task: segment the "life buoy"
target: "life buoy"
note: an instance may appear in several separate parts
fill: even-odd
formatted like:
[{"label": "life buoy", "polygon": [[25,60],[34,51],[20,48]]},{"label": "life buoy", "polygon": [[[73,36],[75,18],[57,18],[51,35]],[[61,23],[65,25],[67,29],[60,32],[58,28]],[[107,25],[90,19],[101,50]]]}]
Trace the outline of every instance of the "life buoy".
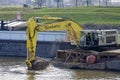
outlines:
[{"label": "life buoy", "polygon": [[96,56],[94,55],[89,55],[88,57],[87,55],[86,62],[87,63],[92,64],[96,62]]}]

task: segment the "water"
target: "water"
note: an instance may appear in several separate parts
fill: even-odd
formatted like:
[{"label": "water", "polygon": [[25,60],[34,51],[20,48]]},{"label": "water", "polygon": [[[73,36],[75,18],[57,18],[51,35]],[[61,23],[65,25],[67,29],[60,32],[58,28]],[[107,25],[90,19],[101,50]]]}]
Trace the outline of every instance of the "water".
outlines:
[{"label": "water", "polygon": [[9,57],[11,58],[5,57],[0,57],[0,80],[120,80],[120,72],[112,72],[98,71],[82,70],[78,70],[66,69],[62,69],[51,66],[53,65],[48,66],[48,68],[44,70],[38,71],[33,71],[27,70],[27,68],[24,62],[25,58],[19,58]]}]

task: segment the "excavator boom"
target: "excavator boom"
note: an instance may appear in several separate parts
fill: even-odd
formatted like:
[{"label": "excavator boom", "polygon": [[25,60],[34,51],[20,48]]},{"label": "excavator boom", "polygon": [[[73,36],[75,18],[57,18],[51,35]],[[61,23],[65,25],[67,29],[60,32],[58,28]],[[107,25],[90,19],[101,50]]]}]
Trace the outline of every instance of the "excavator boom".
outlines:
[{"label": "excavator boom", "polygon": [[[46,16],[42,17],[33,17],[28,20],[27,35],[27,46],[28,54],[27,58],[26,63],[28,67],[32,67],[34,65],[32,64],[35,60],[36,47],[38,32],[47,31],[62,31],[60,30],[64,31],[63,30],[68,32],[68,33],[71,37],[71,38],[75,43],[77,47],[79,47],[80,37],[80,31],[84,29],[79,25],[79,24],[72,20],[68,19],[61,18],[55,17],[51,17]],[[36,21],[36,19],[50,20],[54,20],[51,22],[45,23],[41,23],[39,25]]]}]

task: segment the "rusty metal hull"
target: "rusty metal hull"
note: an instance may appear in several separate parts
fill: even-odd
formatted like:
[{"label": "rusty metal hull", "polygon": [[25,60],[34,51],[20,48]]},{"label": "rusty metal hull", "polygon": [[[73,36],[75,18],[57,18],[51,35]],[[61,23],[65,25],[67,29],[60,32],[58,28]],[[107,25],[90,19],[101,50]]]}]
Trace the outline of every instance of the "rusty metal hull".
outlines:
[{"label": "rusty metal hull", "polygon": [[[56,53],[56,57],[53,62],[53,65],[57,67],[66,68],[81,69],[97,70],[113,70],[120,71],[120,54],[119,50],[115,50],[109,51],[111,50],[107,51],[99,52],[95,51],[83,50],[59,50],[57,54]],[[96,56],[96,62],[94,63],[88,63],[86,62],[87,56],[91,55],[91,54]]]},{"label": "rusty metal hull", "polygon": [[93,70],[109,70],[120,71],[120,60],[113,60],[115,61],[110,61],[97,63],[93,64],[81,63],[69,63],[61,62],[53,61],[53,65],[56,67],[65,68],[76,69],[80,69]]}]

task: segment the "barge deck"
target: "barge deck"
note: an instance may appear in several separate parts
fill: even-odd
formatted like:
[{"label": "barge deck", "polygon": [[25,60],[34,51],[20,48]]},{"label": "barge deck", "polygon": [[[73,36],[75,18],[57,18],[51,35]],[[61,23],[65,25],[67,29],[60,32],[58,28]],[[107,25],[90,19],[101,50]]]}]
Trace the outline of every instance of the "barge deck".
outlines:
[{"label": "barge deck", "polygon": [[[82,69],[97,70],[113,70],[120,71],[120,49],[116,49],[118,50],[110,50],[101,52],[87,51],[82,50],[76,51],[70,51],[72,50],[66,51],[64,50],[58,51],[58,55],[57,53],[55,60],[53,61],[53,65],[57,67],[66,68],[78,69]],[[95,55],[96,59],[94,60],[97,60],[93,63],[88,63],[87,61],[87,57],[90,55]]]}]

